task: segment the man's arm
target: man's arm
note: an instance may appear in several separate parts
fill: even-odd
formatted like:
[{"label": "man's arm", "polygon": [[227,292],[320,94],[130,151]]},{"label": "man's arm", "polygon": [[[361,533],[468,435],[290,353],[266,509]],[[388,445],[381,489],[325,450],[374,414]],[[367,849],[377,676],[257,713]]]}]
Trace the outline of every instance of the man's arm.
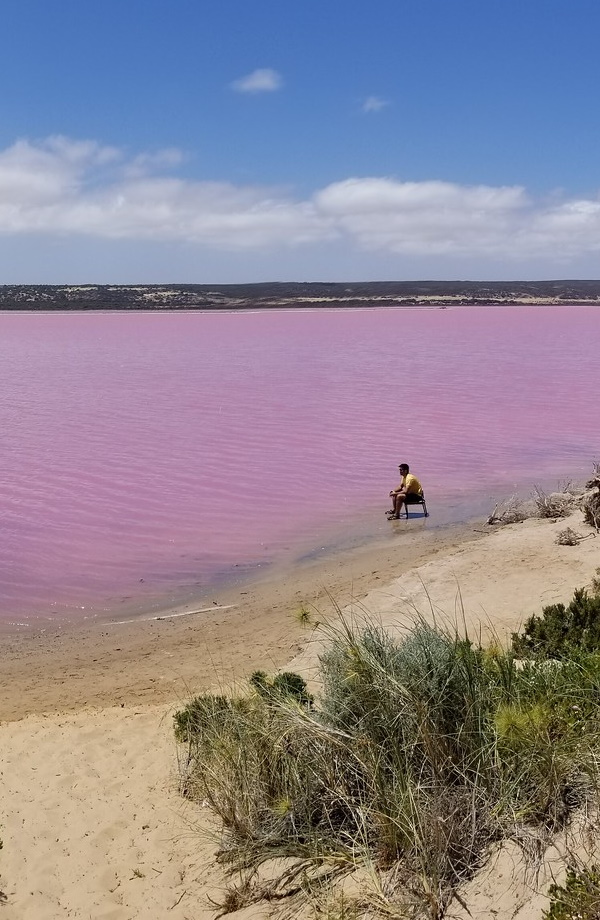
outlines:
[{"label": "man's arm", "polygon": [[390,496],[405,492],[405,477],[404,477],[398,487],[390,491]]}]

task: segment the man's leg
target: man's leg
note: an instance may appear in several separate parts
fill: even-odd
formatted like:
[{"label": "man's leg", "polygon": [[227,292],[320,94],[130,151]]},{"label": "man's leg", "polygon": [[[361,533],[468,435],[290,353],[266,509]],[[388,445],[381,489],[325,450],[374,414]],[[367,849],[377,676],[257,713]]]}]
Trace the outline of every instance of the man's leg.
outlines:
[{"label": "man's leg", "polygon": [[399,519],[405,497],[404,493],[397,493],[394,497],[394,518]]}]

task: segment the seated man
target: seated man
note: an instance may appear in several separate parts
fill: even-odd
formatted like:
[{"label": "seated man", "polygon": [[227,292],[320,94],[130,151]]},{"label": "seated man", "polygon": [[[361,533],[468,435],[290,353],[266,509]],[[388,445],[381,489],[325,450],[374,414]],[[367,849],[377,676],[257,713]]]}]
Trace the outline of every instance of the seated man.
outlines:
[{"label": "seated man", "polygon": [[414,475],[410,473],[408,464],[404,463],[399,465],[399,469],[402,479],[398,487],[392,490],[389,494],[393,502],[393,508],[387,512],[388,520],[399,519],[403,504],[410,504],[411,500],[410,496],[415,496],[422,497],[423,491],[421,484]]}]

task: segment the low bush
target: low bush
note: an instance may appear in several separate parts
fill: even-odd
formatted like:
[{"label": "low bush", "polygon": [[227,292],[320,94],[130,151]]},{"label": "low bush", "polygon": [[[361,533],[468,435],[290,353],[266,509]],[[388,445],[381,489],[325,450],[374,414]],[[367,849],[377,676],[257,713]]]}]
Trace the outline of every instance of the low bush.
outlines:
[{"label": "low bush", "polygon": [[498,524],[507,524],[520,523],[526,520],[532,514],[524,502],[513,495],[511,498],[497,504],[485,522],[489,525]]},{"label": "low bush", "polygon": [[585,522],[594,528],[598,532],[600,529],[600,464],[594,463],[594,475],[592,479],[586,483],[586,490],[583,495],[581,501],[581,505]]},{"label": "low bush", "polygon": [[547,493],[540,488],[536,488],[533,496],[537,511],[538,516],[544,518],[559,518],[568,516],[575,508],[577,500],[575,494],[567,490],[559,492]]},{"label": "low bush", "polygon": [[547,606],[543,609],[541,617],[533,615],[527,620],[522,633],[512,635],[512,648],[517,656],[530,658],[559,659],[571,656],[579,651],[588,652],[600,652],[600,597],[591,595],[584,589],[577,589],[568,607],[561,603]]},{"label": "low bush", "polygon": [[571,546],[578,545],[582,538],[578,533],[571,528],[568,527],[558,532],[555,542],[559,545],[566,545]]},{"label": "low bush", "polygon": [[[177,737],[188,745],[185,793],[210,804],[223,825],[219,860],[244,874],[244,891],[257,897],[280,897],[295,891],[309,891],[338,874],[366,865],[386,880],[376,896],[398,910],[440,918],[456,890],[482,863],[491,843],[512,835],[521,840],[530,833],[552,835],[596,788],[600,745],[600,657],[581,652],[577,660],[517,662],[513,650],[481,649],[466,638],[420,622],[399,638],[374,625],[344,623],[329,632],[321,663],[322,694],[313,703],[301,679],[289,674],[275,691],[276,680],[258,671],[250,681],[254,692],[230,700],[209,695],[195,699],[175,719]],[[271,867],[273,877],[266,890],[264,879],[252,889],[250,881],[260,869]],[[587,609],[585,591],[576,595],[576,610]]]}]

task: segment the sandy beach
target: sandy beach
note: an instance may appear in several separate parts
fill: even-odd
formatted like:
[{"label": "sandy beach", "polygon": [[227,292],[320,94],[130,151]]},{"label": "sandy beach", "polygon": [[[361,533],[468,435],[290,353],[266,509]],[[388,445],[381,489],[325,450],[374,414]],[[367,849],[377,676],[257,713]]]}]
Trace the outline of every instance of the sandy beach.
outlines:
[{"label": "sandy beach", "polygon": [[[476,522],[441,530],[397,524],[384,543],[338,558],[315,561],[295,571],[275,573],[261,583],[217,595],[208,612],[173,611],[183,616],[3,637],[2,693],[0,699],[0,836],[5,844],[0,854],[0,872],[5,916],[11,920],[44,920],[52,918],[209,918],[218,912],[209,899],[218,900],[224,881],[207,834],[209,814],[180,798],[177,780],[177,753],[172,733],[172,712],[194,692],[243,680],[257,667],[272,671],[288,662],[310,674],[319,648],[309,641],[295,615],[303,606],[323,617],[334,615],[336,607],[394,626],[419,613],[466,625],[470,631],[504,638],[546,603],[569,600],[575,588],[589,584],[600,562],[600,542],[577,512],[567,521],[532,520],[495,529]],[[556,534],[569,525],[587,538],[575,546],[556,545]],[[514,897],[498,900],[496,918],[515,915]],[[474,915],[486,917],[485,896]]]}]

